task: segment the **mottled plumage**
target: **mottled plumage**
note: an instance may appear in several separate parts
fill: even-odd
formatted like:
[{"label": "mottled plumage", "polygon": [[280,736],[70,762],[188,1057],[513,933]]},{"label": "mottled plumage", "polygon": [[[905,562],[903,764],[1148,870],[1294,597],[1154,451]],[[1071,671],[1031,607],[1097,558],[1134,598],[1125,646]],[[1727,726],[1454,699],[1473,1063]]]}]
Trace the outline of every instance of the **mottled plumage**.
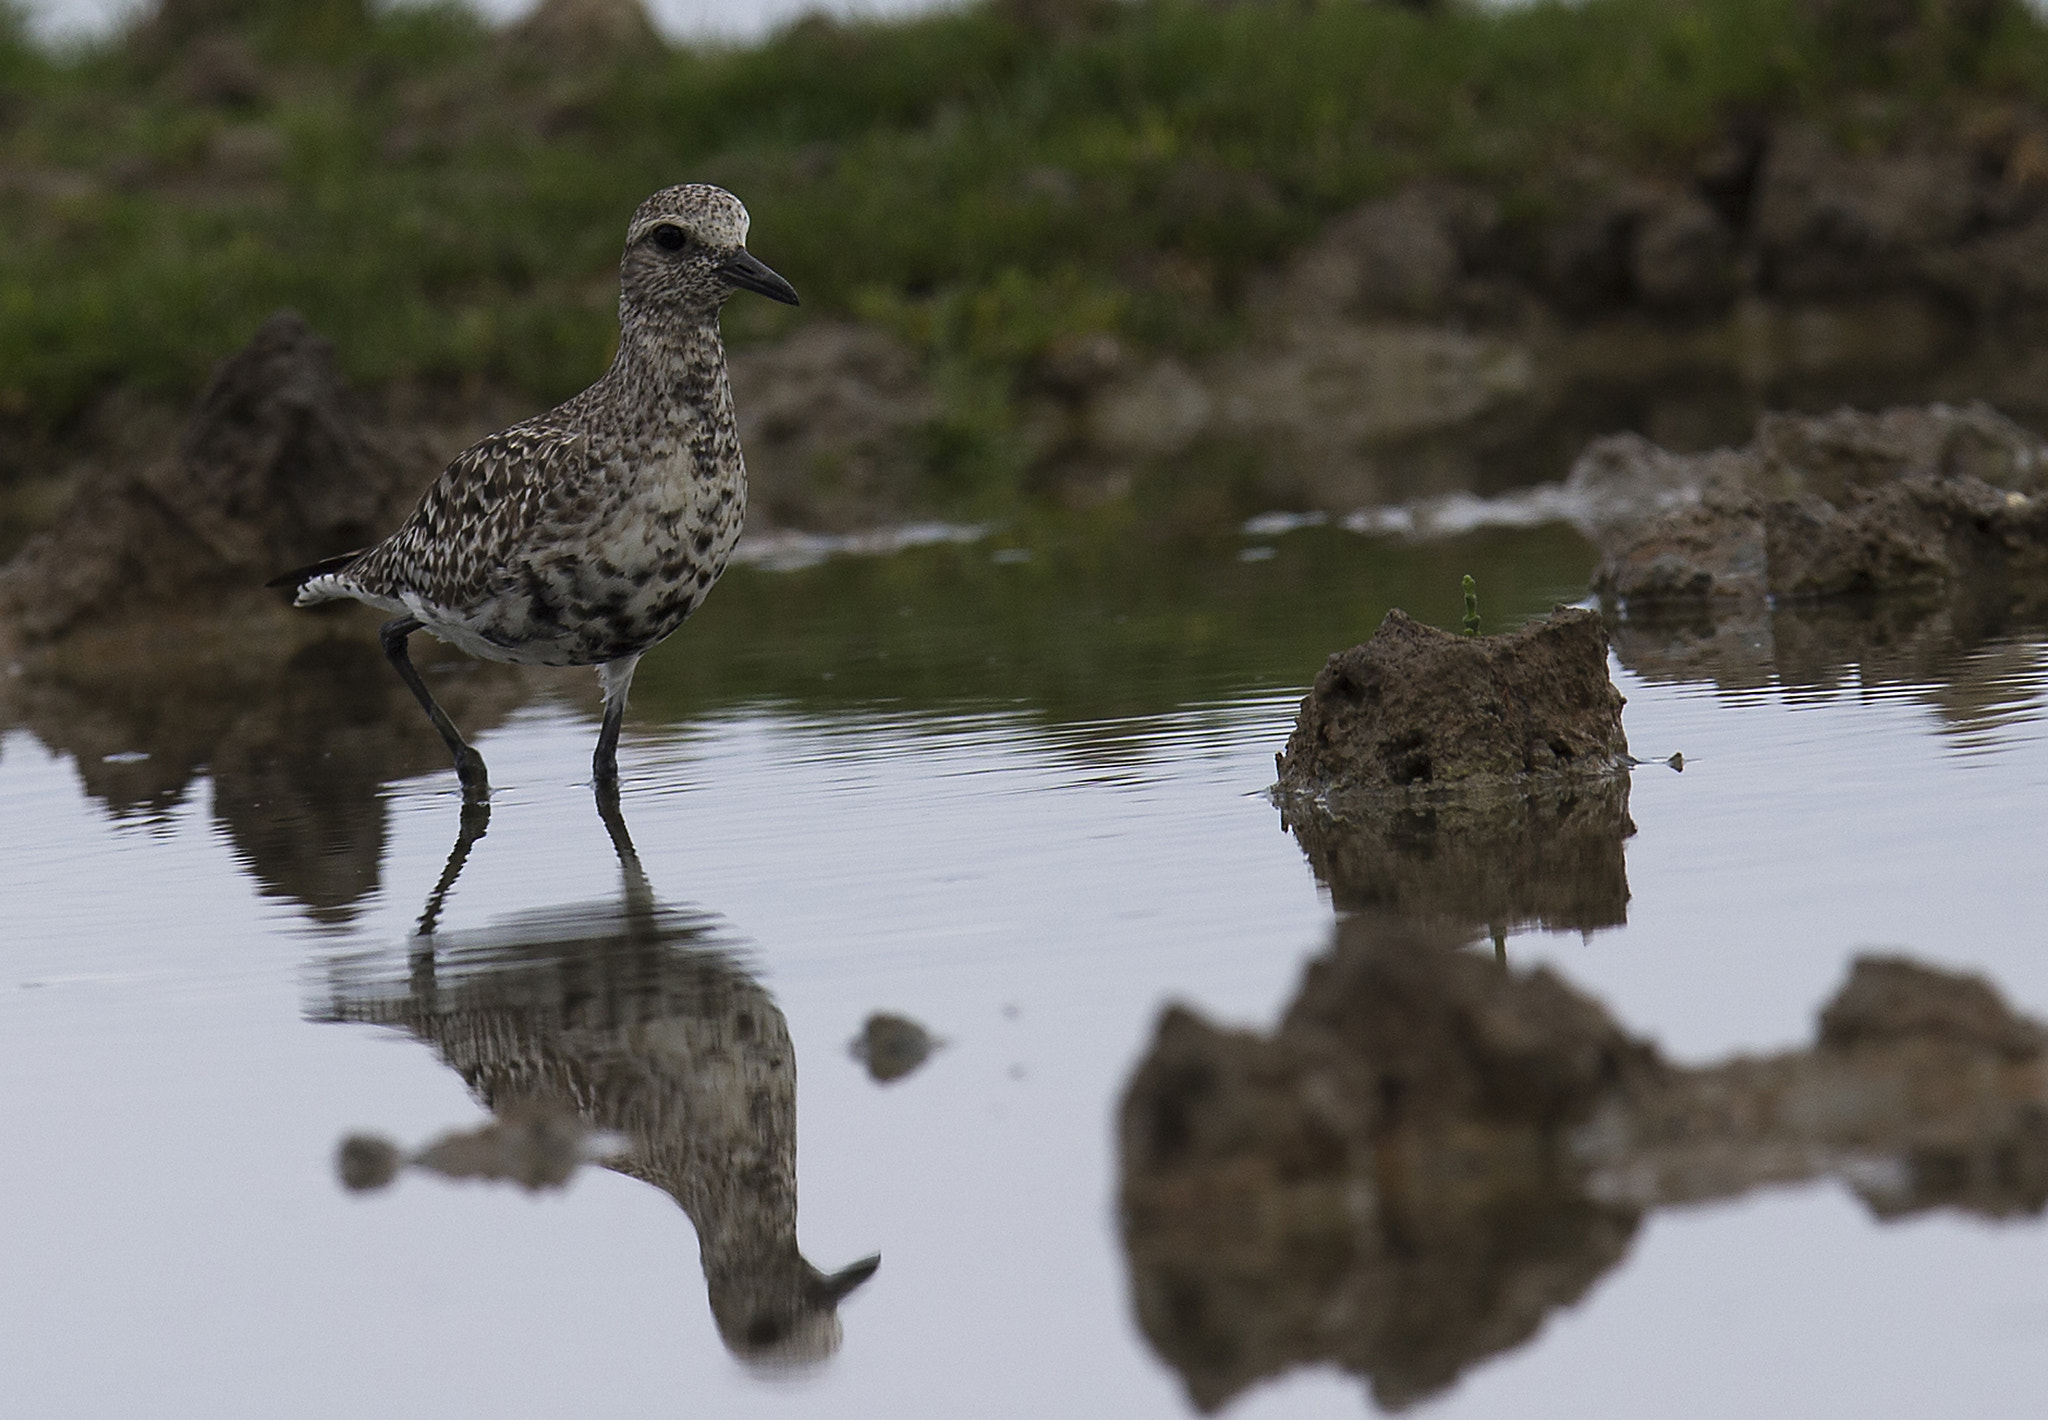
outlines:
[{"label": "mottled plumage", "polygon": [[716,186],[685,185],[658,192],[634,213],[621,266],[621,348],[612,366],[594,385],[559,407],[483,439],[452,460],[399,530],[372,548],[278,579],[297,588],[298,605],[349,597],[394,613],[383,634],[388,654],[450,743],[467,790],[485,789],[482,763],[430,699],[404,653],[405,636],[420,628],[483,658],[527,664],[599,666],[603,680],[606,717],[595,764],[601,788],[615,781],[615,740],[634,664],[697,609],[725,566],[744,522],[746,482],[718,323],[719,308],[734,289],[750,289],[794,305],[795,291],[744,249],[749,220],[739,201]]}]

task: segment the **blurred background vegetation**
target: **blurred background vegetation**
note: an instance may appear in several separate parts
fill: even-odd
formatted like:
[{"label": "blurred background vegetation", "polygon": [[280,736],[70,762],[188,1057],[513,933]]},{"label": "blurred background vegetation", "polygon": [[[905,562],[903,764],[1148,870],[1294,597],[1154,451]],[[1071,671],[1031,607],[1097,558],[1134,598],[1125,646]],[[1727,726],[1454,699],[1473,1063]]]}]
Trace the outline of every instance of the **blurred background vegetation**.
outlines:
[{"label": "blurred background vegetation", "polygon": [[623,219],[650,190],[679,180],[714,180],[742,195],[754,215],[754,249],[803,291],[803,312],[736,302],[727,321],[735,346],[764,342],[822,311],[880,325],[913,349],[942,397],[924,450],[931,477],[965,503],[1011,492],[1022,471],[1002,450],[1019,395],[1061,343],[1107,332],[1135,349],[1199,356],[1242,338],[1246,284],[1354,205],[1423,176],[1452,176],[1498,195],[1510,233],[1555,219],[1563,174],[1589,162],[1684,174],[1734,126],[1798,115],[1877,135],[2003,96],[2048,101],[2048,26],[2017,0],[1604,0],[1501,8],[1338,1],[998,0],[892,21],[801,20],[755,46],[681,47],[653,36],[497,29],[457,5],[376,7],[363,0],[168,0],[116,35],[55,49],[32,42],[19,10],[0,11],[0,428],[0,482],[66,438],[109,391],[182,404],[272,308],[294,306],[333,341],[350,377],[373,391],[401,386],[540,405],[573,393],[603,368],[614,336],[615,266]]}]

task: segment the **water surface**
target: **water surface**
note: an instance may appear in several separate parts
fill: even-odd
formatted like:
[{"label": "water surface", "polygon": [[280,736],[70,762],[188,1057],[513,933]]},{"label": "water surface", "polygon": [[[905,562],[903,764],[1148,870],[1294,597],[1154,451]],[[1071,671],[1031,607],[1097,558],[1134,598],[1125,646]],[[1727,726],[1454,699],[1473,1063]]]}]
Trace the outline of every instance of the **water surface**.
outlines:
[{"label": "water surface", "polygon": [[[1135,542],[945,546],[782,573],[735,571],[702,616],[645,664],[620,761],[643,889],[623,865],[590,797],[594,686],[431,670],[471,703],[498,793],[424,950],[445,1000],[511,1000],[588,1025],[616,983],[578,943],[644,911],[673,926],[658,951],[715,953],[718,988],[791,1043],[801,1256],[826,1273],[878,1252],[881,1269],[840,1303],[838,1353],[800,1376],[763,1377],[721,1338],[691,1219],[661,1185],[591,1167],[555,1195],[408,1173],[386,1192],[346,1194],[332,1171],[336,1141],[363,1128],[412,1145],[485,1116],[428,1028],[343,1019],[347,1000],[422,1000],[420,921],[462,825],[453,779],[386,685],[365,624],[338,618],[264,690],[127,675],[98,660],[28,706],[0,741],[0,1128],[13,1143],[0,1344],[10,1410],[36,1415],[522,1413],[588,1409],[752,1415],[1189,1415],[1180,1383],[1135,1328],[1116,1220],[1115,1104],[1167,1001],[1266,1030],[1330,935],[1332,904],[1263,794],[1300,695],[1327,653],[1366,635],[1389,604],[1454,625],[1460,572],[1474,571],[1493,627],[1578,597],[1591,554],[1571,533],[1539,528],[1416,546],[1320,528],[1154,552]],[[1629,804],[1627,925],[1590,935],[1520,930],[1505,943],[1514,963],[1547,962],[1673,1056],[1699,1061],[1804,1042],[1856,950],[1879,944],[1982,973],[2022,1009],[2048,1019],[2047,890],[2038,820],[2048,781],[2042,628],[1916,622],[1875,637],[1769,618],[1700,652],[1644,632],[1617,639],[1630,744],[1646,761],[1683,751],[1686,769],[1639,768]],[[1422,1407],[1430,1415],[2031,1415],[2048,1375],[2048,1231],[1943,1212],[1880,1225],[1838,1184],[1816,1184],[1653,1217],[1586,1299]],[[875,1008],[912,1016],[947,1042],[908,1079],[879,1087],[844,1047]],[[1356,1415],[1372,1408],[1357,1377],[1311,1368],[1260,1386],[1229,1408],[1234,1416]],[[696,1004],[661,1013],[698,1031],[722,1009]]]}]

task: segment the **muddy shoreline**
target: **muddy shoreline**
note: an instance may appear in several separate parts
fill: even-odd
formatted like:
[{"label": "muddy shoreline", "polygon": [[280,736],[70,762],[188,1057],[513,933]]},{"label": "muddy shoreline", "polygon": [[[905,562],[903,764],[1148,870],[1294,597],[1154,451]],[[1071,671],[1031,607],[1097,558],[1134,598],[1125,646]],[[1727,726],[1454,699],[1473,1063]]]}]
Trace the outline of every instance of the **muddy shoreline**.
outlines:
[{"label": "muddy shoreline", "polygon": [[[1879,299],[1802,307],[1757,299],[1709,327],[1675,328],[1632,316],[1575,328],[1545,323],[1515,337],[1420,324],[1358,323],[1304,349],[1287,398],[1264,347],[1251,344],[1231,358],[1236,370],[1261,369],[1259,389],[1241,388],[1231,370],[1136,364],[1118,347],[1113,372],[1089,392],[1028,401],[1021,438],[1039,503],[1072,512],[1133,506],[1168,509],[1176,526],[1224,529],[1258,512],[1318,512],[1337,518],[1465,494],[1486,497],[1562,481],[1593,439],[1632,432],[1680,454],[1742,444],[1761,414],[1982,400],[2030,429],[2048,429],[2048,346],[1974,330],[1924,307],[1906,323],[1930,335],[1887,350],[1869,340],[1899,316],[1900,302]],[[733,379],[751,479],[749,527],[758,533],[856,534],[913,521],[964,515],[922,464],[942,402],[913,354],[878,329],[822,319],[783,341],[733,351]],[[115,394],[61,440],[17,441],[7,461],[25,472],[0,486],[0,559],[12,556],[93,481],[125,476],[161,457],[188,414],[185,405]],[[404,387],[362,392],[371,420],[435,469],[476,438],[538,410],[509,390]]]},{"label": "muddy shoreline", "polygon": [[[1982,400],[2033,428],[2048,427],[2048,283],[2036,274],[2048,249],[2048,111],[1994,104],[1948,126],[1839,140],[1804,122],[1738,126],[1687,170],[1560,173],[1556,210],[1531,216],[1481,186],[1426,178],[1340,216],[1286,260],[1254,275],[1238,298],[1234,341],[1201,355],[1147,348],[1112,333],[1058,338],[1014,372],[1001,398],[1000,442],[1027,499],[1063,507],[1161,503],[1220,524],[1268,510],[1347,512],[1458,492],[1489,494],[1559,479],[1591,438],[1632,431],[1680,453],[1739,443],[1760,413]],[[838,533],[961,511],[938,464],[960,427],[959,393],[932,360],[882,328],[838,313],[806,314],[794,327],[764,338],[744,321],[734,335],[733,382],[753,484],[754,527]],[[181,404],[115,388],[59,433],[30,434],[20,418],[0,422],[0,555],[49,522],[71,489],[155,458],[185,417]],[[532,397],[473,377],[362,390],[378,424],[444,459],[481,434],[537,410]]]}]

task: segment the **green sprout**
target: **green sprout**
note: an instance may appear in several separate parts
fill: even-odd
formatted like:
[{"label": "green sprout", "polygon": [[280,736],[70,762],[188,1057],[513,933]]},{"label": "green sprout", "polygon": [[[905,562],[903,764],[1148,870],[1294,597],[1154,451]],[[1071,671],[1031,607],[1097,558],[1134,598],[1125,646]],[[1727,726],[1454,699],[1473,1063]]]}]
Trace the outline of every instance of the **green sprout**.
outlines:
[{"label": "green sprout", "polygon": [[1479,632],[1480,620],[1476,590],[1476,584],[1472,576],[1467,573],[1462,580],[1464,603],[1463,629],[1466,636],[1476,637]]}]

